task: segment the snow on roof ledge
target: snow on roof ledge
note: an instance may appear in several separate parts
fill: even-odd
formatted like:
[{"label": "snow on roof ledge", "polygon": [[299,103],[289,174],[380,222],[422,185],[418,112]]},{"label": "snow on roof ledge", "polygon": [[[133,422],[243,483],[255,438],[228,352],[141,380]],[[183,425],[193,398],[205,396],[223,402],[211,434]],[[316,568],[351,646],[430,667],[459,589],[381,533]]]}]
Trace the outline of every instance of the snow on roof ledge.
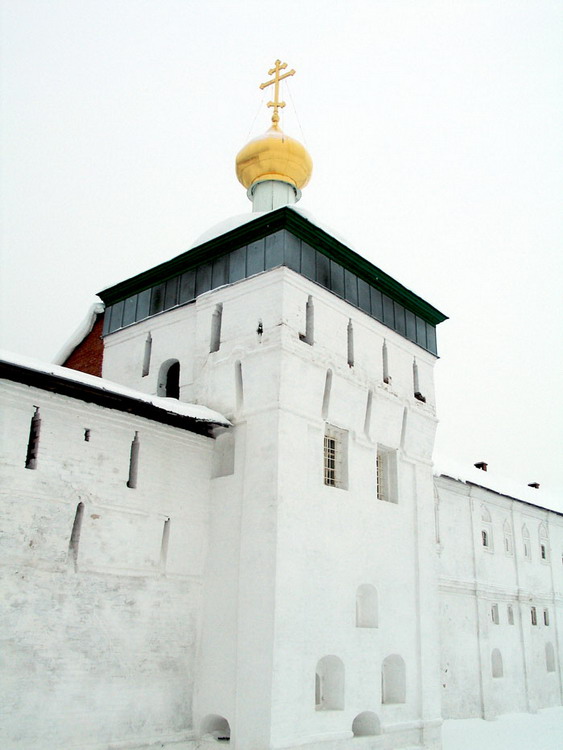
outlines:
[{"label": "snow on roof ledge", "polygon": [[[276,208],[268,212],[250,212],[229,217],[211,227],[197,238],[188,249],[192,249],[221,236],[233,230],[269,213],[273,213],[280,209]],[[312,213],[303,207],[291,204],[283,207],[290,209],[301,216],[315,226],[335,238],[341,243],[358,254],[362,255],[346,238],[323,222],[318,221]]]},{"label": "snow on roof ledge", "polygon": [[190,418],[200,421],[227,427],[231,424],[228,419],[219,413],[205,406],[183,402],[176,399],[153,396],[101,378],[57,365],[46,363],[24,356],[0,350],[0,361],[34,371],[84,385],[98,390],[138,401],[142,403],[149,404],[167,413]]},{"label": "snow on roof ledge", "polygon": [[433,471],[435,476],[446,476],[465,484],[469,483],[483,487],[499,494],[519,500],[531,505],[561,513],[561,500],[559,496],[543,488],[537,489],[531,487],[498,473],[488,463],[488,470],[484,471],[470,464],[462,463],[457,460],[439,456],[435,458]]},{"label": "snow on roof ledge", "polygon": [[104,312],[105,307],[103,303],[96,302],[91,305],[87,314],[79,326],[69,338],[57,353],[53,359],[53,363],[57,365],[61,365],[65,362],[75,349],[93,329],[98,315]]}]

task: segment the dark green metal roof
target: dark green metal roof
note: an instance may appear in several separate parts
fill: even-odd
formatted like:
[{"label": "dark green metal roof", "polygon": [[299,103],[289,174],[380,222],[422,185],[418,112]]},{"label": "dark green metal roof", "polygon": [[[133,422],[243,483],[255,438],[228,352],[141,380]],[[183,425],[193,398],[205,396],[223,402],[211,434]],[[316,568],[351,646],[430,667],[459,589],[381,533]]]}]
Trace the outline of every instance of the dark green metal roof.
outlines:
[{"label": "dark green metal roof", "polygon": [[230,252],[235,248],[258,240],[282,229],[287,230],[322,253],[380,290],[434,326],[448,318],[444,314],[328,233],[289,207],[283,207],[263,215],[185,252],[168,261],[97,293],[104,302],[108,306],[210,260]]}]

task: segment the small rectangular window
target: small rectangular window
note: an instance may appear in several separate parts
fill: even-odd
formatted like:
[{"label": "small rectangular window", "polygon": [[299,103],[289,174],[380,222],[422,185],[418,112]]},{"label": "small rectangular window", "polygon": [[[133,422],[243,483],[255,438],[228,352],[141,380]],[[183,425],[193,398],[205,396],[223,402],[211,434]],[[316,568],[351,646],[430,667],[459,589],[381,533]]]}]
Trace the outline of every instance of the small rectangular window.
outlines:
[{"label": "small rectangular window", "polygon": [[434,326],[429,323],[426,323],[426,331],[427,347],[430,352],[436,354],[437,352],[436,334],[436,330]]},{"label": "small rectangular window", "polygon": [[136,320],[141,320],[149,316],[150,306],[151,288],[144,290],[137,295],[137,301]]},{"label": "small rectangular window", "polygon": [[195,269],[190,269],[182,274],[180,281],[179,296],[179,304],[185,303],[195,298],[195,285],[196,273]]},{"label": "small rectangular window", "polygon": [[370,292],[370,288],[368,283],[362,279],[358,278],[358,304],[360,308],[364,311],[369,314],[371,313]]},{"label": "small rectangular window", "polygon": [[330,289],[336,294],[341,297],[344,297],[344,268],[339,264],[332,260],[330,262]]},{"label": "small rectangular window", "polygon": [[154,286],[152,290],[150,308],[150,315],[156,314],[160,312],[164,309],[164,283]]},{"label": "small rectangular window", "polygon": [[514,618],[513,607],[510,605],[508,605],[507,610],[507,614],[508,624],[510,625],[514,625]]},{"label": "small rectangular window", "polygon": [[196,297],[211,289],[212,275],[212,267],[211,263],[206,263],[196,268]]},{"label": "small rectangular window", "polygon": [[357,276],[350,271],[346,269],[344,278],[345,284],[345,297],[347,301],[356,306],[358,305],[358,281]]},{"label": "small rectangular window", "polygon": [[373,287],[370,288],[371,306],[371,315],[380,321],[383,321],[383,306],[382,293],[378,290]]},{"label": "small rectangular window", "polygon": [[284,234],[283,230],[270,235],[265,238],[265,269],[267,270],[283,264],[284,260]]},{"label": "small rectangular window", "polygon": [[307,278],[314,281],[316,280],[316,272],[315,268],[316,262],[316,252],[312,247],[304,242],[301,242],[301,273]]},{"label": "small rectangular window", "polygon": [[396,302],[394,304],[395,330],[402,335],[405,336],[406,332],[406,327],[405,310],[403,306]]},{"label": "small rectangular window", "polygon": [[136,321],[136,317],[137,295],[133,295],[125,300],[123,318],[122,324],[125,326],[132,324]]},{"label": "small rectangular window", "polygon": [[427,344],[426,337],[426,324],[424,320],[416,316],[416,343],[420,345],[421,347],[426,348]]},{"label": "small rectangular window", "polygon": [[549,611],[548,609],[544,609],[543,614],[544,624],[545,626],[549,626],[550,623],[549,618]]},{"label": "small rectangular window", "polygon": [[317,251],[316,256],[316,278],[317,282],[326,288],[330,290],[330,261],[328,257]]},{"label": "small rectangular window", "polygon": [[224,255],[213,260],[212,275],[212,288],[215,289],[228,283],[228,264],[229,260],[228,255]]},{"label": "small rectangular window", "polygon": [[247,275],[250,276],[265,270],[264,249],[264,239],[261,239],[252,243],[247,246]]},{"label": "small rectangular window", "polygon": [[406,324],[406,337],[412,341],[416,341],[416,326],[415,315],[409,310],[405,310]]},{"label": "small rectangular window", "polygon": [[175,277],[166,281],[165,288],[165,294],[164,309],[166,310],[171,308],[177,305],[178,301],[178,287],[179,277]]},{"label": "small rectangular window", "polygon": [[396,460],[396,452],[379,446],[376,456],[376,489],[377,499],[385,502],[398,503]]},{"label": "small rectangular window", "polygon": [[348,432],[330,425],[326,425],[324,437],[324,485],[335,487],[342,489],[348,489],[347,461],[348,439]]},{"label": "small rectangular window", "polygon": [[284,262],[287,267],[288,267],[299,273],[301,270],[301,255],[300,240],[290,233],[285,233],[285,239]]},{"label": "small rectangular window", "polygon": [[531,607],[531,624],[534,626],[538,625],[537,624],[537,614],[536,607]]},{"label": "small rectangular window", "polygon": [[498,604],[493,604],[491,608],[491,618],[493,623],[498,625],[499,623],[499,611]]},{"label": "small rectangular window", "polygon": [[231,252],[229,256],[229,282],[232,283],[242,279],[246,277],[246,245]]},{"label": "small rectangular window", "polygon": [[122,327],[123,313],[124,305],[124,301],[122,300],[113,305],[111,309],[110,333]]},{"label": "small rectangular window", "polygon": [[382,295],[383,301],[383,321],[388,327],[394,328],[394,309],[393,302],[390,298],[385,295]]}]

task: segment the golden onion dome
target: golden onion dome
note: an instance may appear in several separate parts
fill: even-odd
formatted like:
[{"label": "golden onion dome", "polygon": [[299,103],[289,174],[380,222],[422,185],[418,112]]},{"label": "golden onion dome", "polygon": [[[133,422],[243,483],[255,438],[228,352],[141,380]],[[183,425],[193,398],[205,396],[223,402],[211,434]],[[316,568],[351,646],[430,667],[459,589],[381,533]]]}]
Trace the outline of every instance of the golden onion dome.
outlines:
[{"label": "golden onion dome", "polygon": [[238,154],[236,158],[236,172],[238,180],[247,189],[259,182],[270,180],[275,180],[288,183],[298,190],[307,185],[312,173],[312,159],[303,145],[296,140],[284,134],[275,121],[268,131],[262,135],[250,141]]}]

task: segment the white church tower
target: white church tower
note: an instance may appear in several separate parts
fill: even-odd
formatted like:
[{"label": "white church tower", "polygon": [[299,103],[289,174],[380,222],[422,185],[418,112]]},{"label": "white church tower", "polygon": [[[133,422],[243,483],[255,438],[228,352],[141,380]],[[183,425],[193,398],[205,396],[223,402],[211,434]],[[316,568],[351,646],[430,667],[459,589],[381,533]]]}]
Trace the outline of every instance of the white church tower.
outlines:
[{"label": "white church tower", "polygon": [[222,740],[238,750],[379,748],[440,747],[440,704],[437,577],[434,548],[434,507],[431,459],[436,425],[433,370],[437,355],[435,327],[445,316],[334,237],[296,204],[312,172],[312,161],[304,147],[279,129],[279,84],[286,65],[277,61],[270,73],[275,91],[271,129],[245,146],[237,157],[236,171],[253,204],[253,212],[210,233],[207,239],[186,253],[102,292],[105,314],[103,377],[145,392],[205,405],[226,415],[233,425],[215,439],[209,509],[210,519],[197,634],[197,663],[193,681],[193,724],[203,746]]}]

